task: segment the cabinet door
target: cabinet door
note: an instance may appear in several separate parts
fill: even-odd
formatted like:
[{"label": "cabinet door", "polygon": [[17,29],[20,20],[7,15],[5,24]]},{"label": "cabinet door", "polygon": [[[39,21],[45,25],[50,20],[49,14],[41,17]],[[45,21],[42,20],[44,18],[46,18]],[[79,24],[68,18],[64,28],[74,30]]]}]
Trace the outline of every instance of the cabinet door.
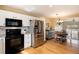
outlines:
[{"label": "cabinet door", "polygon": [[0,54],[4,53],[3,52],[2,40],[0,37]]},{"label": "cabinet door", "polygon": [[0,16],[0,26],[5,26],[5,20],[4,16]]},{"label": "cabinet door", "polygon": [[28,37],[28,45],[30,48],[31,44],[31,34],[29,34]]},{"label": "cabinet door", "polygon": [[31,45],[31,35],[28,34],[24,36],[24,48],[30,47]]},{"label": "cabinet door", "polygon": [[30,47],[28,45],[28,35],[24,35],[24,48]]},{"label": "cabinet door", "polygon": [[23,26],[30,26],[30,24],[29,20],[25,19],[23,19]]},{"label": "cabinet door", "polygon": [[26,17],[24,17],[23,20],[23,26],[30,26],[30,22],[28,18]]}]

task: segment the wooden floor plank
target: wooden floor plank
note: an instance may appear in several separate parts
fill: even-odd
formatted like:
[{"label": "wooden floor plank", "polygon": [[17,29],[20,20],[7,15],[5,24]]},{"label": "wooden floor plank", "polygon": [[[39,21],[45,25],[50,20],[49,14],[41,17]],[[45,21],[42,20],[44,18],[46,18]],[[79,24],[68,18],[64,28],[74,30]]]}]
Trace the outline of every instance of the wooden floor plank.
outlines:
[{"label": "wooden floor plank", "polygon": [[79,47],[74,48],[76,47],[74,46],[76,45],[72,46],[68,43],[61,44],[57,42],[56,42],[52,39],[53,40],[49,40],[44,44],[43,45],[36,48],[32,48],[32,47],[26,49],[22,52],[19,53],[24,54],[78,54],[79,52],[79,48],[78,50]]}]

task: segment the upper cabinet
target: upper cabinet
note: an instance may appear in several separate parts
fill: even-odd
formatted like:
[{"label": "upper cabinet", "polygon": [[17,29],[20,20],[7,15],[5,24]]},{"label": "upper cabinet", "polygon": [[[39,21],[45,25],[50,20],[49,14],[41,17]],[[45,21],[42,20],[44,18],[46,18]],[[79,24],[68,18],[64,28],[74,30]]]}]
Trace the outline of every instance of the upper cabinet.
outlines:
[{"label": "upper cabinet", "polygon": [[0,26],[5,26],[5,18],[2,16],[0,16]]},{"label": "upper cabinet", "polygon": [[30,20],[28,16],[24,16],[26,17],[23,17],[23,22],[22,20],[23,26],[30,26]]},{"label": "upper cabinet", "polygon": [[30,20],[24,19],[23,20],[23,26],[30,26]]}]

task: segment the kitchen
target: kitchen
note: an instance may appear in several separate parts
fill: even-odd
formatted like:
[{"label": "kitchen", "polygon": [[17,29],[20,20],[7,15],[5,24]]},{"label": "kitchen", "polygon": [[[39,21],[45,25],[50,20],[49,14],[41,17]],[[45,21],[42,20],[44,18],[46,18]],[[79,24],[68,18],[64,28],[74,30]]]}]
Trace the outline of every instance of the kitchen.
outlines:
[{"label": "kitchen", "polygon": [[[13,54],[19,52],[20,48],[22,51],[24,49],[32,46],[33,47],[37,47],[34,45],[39,44],[40,45],[36,45],[38,46],[41,45],[36,41],[35,40],[36,44],[34,44],[34,40],[33,43],[31,38],[32,38],[31,30],[33,26],[35,26],[33,22],[31,24],[30,21],[33,21],[37,23],[38,26],[38,23],[36,22],[40,22],[39,25],[42,21],[43,23],[42,25],[44,25],[44,20],[43,21],[44,18],[30,16],[18,13],[8,11],[2,10],[0,10],[0,33],[1,31],[0,36],[0,53],[2,54],[6,54],[4,53],[9,54]],[[21,40],[18,40],[13,41],[8,41],[11,40],[10,35],[12,37],[11,35],[16,35],[14,36],[13,37],[18,37],[13,39],[17,39],[17,38]],[[20,43],[21,43],[21,45],[17,47],[16,48],[16,49],[11,48],[11,46],[19,44]],[[43,37],[42,41],[40,41],[40,43],[45,41],[44,38],[44,35]],[[44,27],[42,27],[41,31],[43,29],[44,31]],[[21,41],[23,42],[18,42],[18,41],[22,40]],[[43,32],[42,34],[43,36],[44,34]],[[39,26],[41,26],[40,24]],[[33,34],[35,34],[34,32]]]},{"label": "kitchen", "polygon": [[[17,53],[21,54],[25,53],[26,54],[30,53],[37,54],[43,54],[43,53],[45,54],[50,53],[48,54],[53,53],[57,54],[59,53],[63,54],[68,53],[78,53],[78,45],[79,42],[78,37],[79,39],[78,32],[79,27],[78,29],[79,22],[78,19],[79,19],[79,15],[77,14],[76,16],[73,12],[73,16],[72,13],[71,8],[76,13],[75,11],[79,12],[78,11],[78,9],[77,9],[79,6],[73,6],[67,5],[69,6],[61,5],[55,5],[50,7],[49,5],[43,6],[44,5],[40,6],[41,5],[37,6],[33,5],[35,6],[23,5],[24,6],[20,5],[21,6],[15,5],[1,5],[0,8],[0,53],[3,54],[19,54]],[[69,16],[64,13],[63,14],[62,11],[63,9],[63,12],[68,11],[66,12],[70,12],[70,15]],[[49,14],[51,14],[52,12],[53,14],[49,16]],[[77,44],[77,45],[72,44],[74,43]],[[63,33],[64,32],[66,33]]]}]

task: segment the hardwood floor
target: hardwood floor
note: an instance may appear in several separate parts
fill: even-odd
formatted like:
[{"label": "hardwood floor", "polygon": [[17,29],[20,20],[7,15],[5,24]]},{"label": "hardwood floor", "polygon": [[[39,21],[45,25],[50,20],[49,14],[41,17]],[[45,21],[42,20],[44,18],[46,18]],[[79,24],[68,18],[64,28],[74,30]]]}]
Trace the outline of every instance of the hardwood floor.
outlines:
[{"label": "hardwood floor", "polygon": [[43,45],[36,48],[31,48],[33,47],[28,48],[21,52],[19,53],[24,54],[78,54],[79,52],[79,47],[77,46],[76,48],[74,44],[73,46],[69,43],[67,43],[61,44],[57,42],[52,39],[53,40],[49,40],[44,44]]}]

